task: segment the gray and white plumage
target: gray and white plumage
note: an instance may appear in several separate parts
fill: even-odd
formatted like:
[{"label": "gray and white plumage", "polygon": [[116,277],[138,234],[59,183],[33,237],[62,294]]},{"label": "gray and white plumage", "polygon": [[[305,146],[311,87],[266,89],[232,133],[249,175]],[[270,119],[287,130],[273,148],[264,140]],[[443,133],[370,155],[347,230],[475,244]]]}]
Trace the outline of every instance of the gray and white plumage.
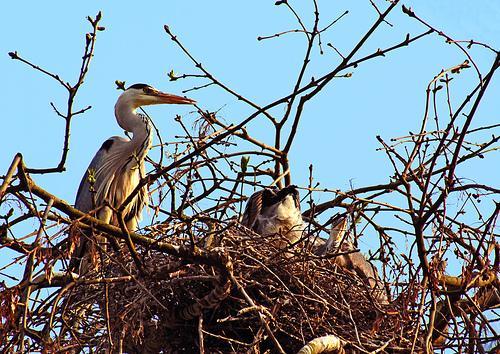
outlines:
[{"label": "gray and white plumage", "polygon": [[381,304],[388,304],[388,298],[383,284],[374,265],[366,259],[360,251],[357,251],[353,244],[347,239],[346,234],[348,225],[346,216],[340,216],[333,221],[333,225],[330,231],[330,236],[328,240],[318,247],[315,251],[315,255],[323,256],[329,253],[345,253],[335,257],[335,263],[342,268],[355,272],[357,276],[364,280],[369,287],[373,298]]},{"label": "gray and white plumage", "polygon": [[321,256],[337,251],[338,251],[343,243],[347,244],[349,242],[343,242],[348,240],[345,239],[347,228],[347,217],[344,215],[337,215],[331,218],[331,225],[330,234],[328,240],[316,238],[316,241],[314,245],[314,254]]},{"label": "gray and white plumage", "polygon": [[[279,245],[283,247],[290,243],[294,243],[304,236],[305,225],[300,210],[300,200],[297,188],[293,185],[280,189],[273,187],[267,187],[254,193],[248,200],[241,220],[241,224],[263,236],[278,234],[285,236],[288,242]],[[313,251],[315,255],[320,256],[337,253],[345,253],[335,257],[335,263],[342,268],[353,272],[366,282],[374,299],[381,304],[388,304],[388,299],[384,286],[375,267],[364,256],[361,252],[357,251],[352,242],[347,239],[348,220],[345,215],[341,215],[333,221],[329,239],[325,240],[314,237],[309,237],[312,242]]]},{"label": "gray and white plumage", "polygon": [[[242,218],[241,224],[264,236],[278,233],[285,236],[290,243],[294,243],[304,236],[305,225],[300,210],[300,198],[296,186],[289,186],[280,190],[275,187],[268,187],[253,194],[248,201]],[[383,305],[388,303],[387,295],[377,270],[354,246],[347,238],[348,220],[344,214],[334,219],[328,240],[309,237],[313,243],[314,255],[324,256],[330,253],[345,253],[335,257],[335,263],[339,266],[353,272],[366,282],[374,299]],[[279,245],[286,246],[286,244]]]},{"label": "gray and white plumage", "polygon": [[[115,115],[118,125],[128,132],[132,133],[132,139],[116,136],[105,141],[92,160],[82,179],[76,196],[75,207],[81,211],[86,213],[97,208],[97,218],[107,223],[117,226],[118,222],[116,215],[111,208],[104,205],[107,203],[114,208],[118,208],[138,185],[145,172],[144,160],[152,145],[152,125],[147,117],[136,112],[139,107],[147,105],[162,104],[192,104],[196,102],[187,98],[162,92],[146,84],[135,84],[126,89],[119,97],[115,105]],[[144,186],[123,211],[123,217],[129,231],[135,231],[141,218],[142,211],[147,202],[147,186]],[[81,237],[70,265],[74,270],[88,251],[87,238]],[[92,187],[95,192],[90,192]],[[92,186],[90,179],[92,174]]]},{"label": "gray and white plumage", "polygon": [[292,185],[279,190],[277,187],[268,187],[254,193],[247,202],[241,222],[241,224],[263,236],[279,234],[286,238],[287,243],[294,243],[300,239],[303,233],[305,227],[300,210],[300,203],[299,194],[296,186]]},{"label": "gray and white plumage", "polygon": [[[102,206],[105,200],[111,205],[118,207],[134,189],[145,174],[144,159],[135,158],[136,151],[126,151],[131,141],[122,137],[116,136],[105,141],[94,157],[83,177],[76,198],[75,207],[81,211],[88,212],[93,209],[92,194],[90,190],[91,185],[89,181],[89,170],[94,175],[95,181],[93,185],[95,192],[95,206]],[[124,219],[129,230],[135,230],[141,218],[141,214],[143,207],[147,201],[147,187],[144,186],[130,204],[124,209]],[[103,208],[98,214],[98,218],[113,225],[117,225],[116,217],[107,208]],[[151,137],[149,132],[149,136],[147,142],[140,148],[145,152],[150,149],[151,143]],[[127,159],[123,162],[121,156],[127,154]]]}]

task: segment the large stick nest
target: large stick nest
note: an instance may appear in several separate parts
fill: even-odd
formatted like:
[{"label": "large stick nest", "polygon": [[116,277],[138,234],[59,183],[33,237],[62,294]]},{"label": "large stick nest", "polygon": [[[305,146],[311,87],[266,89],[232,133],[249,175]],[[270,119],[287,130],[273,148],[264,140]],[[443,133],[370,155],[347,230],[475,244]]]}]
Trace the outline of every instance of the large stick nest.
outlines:
[{"label": "large stick nest", "polygon": [[[77,324],[84,334],[72,339],[72,343],[83,342],[97,349],[121,348],[126,352],[198,352],[202,346],[207,353],[246,352],[277,352],[276,340],[288,354],[296,352],[307,342],[320,336],[333,334],[341,338],[347,351],[372,350],[385,346],[385,351],[404,351],[411,347],[415,329],[414,316],[403,307],[401,298],[383,307],[373,297],[368,285],[354,273],[336,266],[334,255],[318,257],[309,252],[307,240],[286,250],[275,247],[280,236],[262,237],[235,223],[225,227],[223,232],[213,233],[210,240],[202,239],[210,254],[222,255],[233,262],[229,276],[215,266],[193,262],[142,248],[137,250],[143,261],[144,274],[140,274],[129,256],[123,254],[107,258],[101,256],[101,265],[83,278],[113,278],[117,281],[75,287],[67,297],[68,308],[65,316],[69,318],[82,317]],[[169,242],[185,247],[190,244],[189,237],[169,237]],[[217,293],[216,300],[206,301],[211,293]],[[187,309],[200,309],[190,317]]]}]

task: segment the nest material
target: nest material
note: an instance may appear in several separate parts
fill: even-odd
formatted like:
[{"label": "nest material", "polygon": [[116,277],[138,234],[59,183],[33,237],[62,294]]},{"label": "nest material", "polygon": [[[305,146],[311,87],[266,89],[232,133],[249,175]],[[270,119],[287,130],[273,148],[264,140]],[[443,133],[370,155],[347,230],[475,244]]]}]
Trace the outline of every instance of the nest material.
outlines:
[{"label": "nest material", "polygon": [[[89,303],[83,326],[88,326],[93,348],[99,349],[120,348],[129,353],[140,352],[198,352],[201,345],[207,353],[248,352],[259,353],[277,351],[275,340],[280,343],[286,353],[295,353],[307,342],[317,337],[332,334],[342,339],[346,352],[357,352],[361,349],[372,350],[384,347],[386,351],[404,351],[410,347],[415,328],[411,317],[395,303],[383,307],[374,300],[367,285],[353,273],[335,265],[335,257],[318,258],[312,255],[304,243],[286,251],[273,246],[280,243],[260,236],[239,225],[234,225],[217,235],[216,250],[229,256],[233,265],[231,287],[221,300],[203,311],[201,316],[188,320],[179,318],[179,309],[191,306],[222,284],[216,267],[186,262],[156,251],[138,250],[144,261],[146,275],[137,275],[130,281],[77,287],[71,294],[74,304]],[[131,260],[123,259],[105,265],[99,272],[105,272],[105,278],[117,277],[136,272]],[[168,240],[177,245],[186,245],[186,239],[177,238]],[[267,322],[271,336],[262,322]],[[248,300],[249,296],[253,301],[253,306]]]}]

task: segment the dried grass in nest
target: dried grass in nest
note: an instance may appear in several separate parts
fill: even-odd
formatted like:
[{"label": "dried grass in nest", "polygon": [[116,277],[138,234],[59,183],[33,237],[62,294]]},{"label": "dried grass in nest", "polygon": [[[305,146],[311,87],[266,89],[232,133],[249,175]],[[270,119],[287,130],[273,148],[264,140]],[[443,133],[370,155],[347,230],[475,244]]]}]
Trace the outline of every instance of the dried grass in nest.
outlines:
[{"label": "dried grass in nest", "polygon": [[[374,350],[387,344],[385,351],[406,351],[410,346],[414,328],[404,309],[395,304],[383,308],[373,299],[367,286],[358,276],[336,266],[334,257],[322,258],[313,256],[304,245],[285,251],[274,247],[278,239],[263,238],[240,226],[234,225],[217,235],[216,246],[218,251],[227,252],[232,259],[234,280],[242,286],[257,306],[253,308],[234,283],[229,295],[215,307],[204,311],[201,330],[199,319],[181,320],[175,316],[176,310],[188,306],[209,293],[218,283],[217,271],[212,267],[187,263],[158,252],[139,250],[145,261],[148,276],[137,276],[137,281],[111,283],[106,287],[102,285],[76,289],[75,297],[88,296],[89,290],[98,301],[100,309],[99,327],[106,329],[105,311],[109,313],[110,335],[95,336],[100,348],[108,348],[111,340],[116,347],[120,342],[125,352],[198,352],[202,340],[206,353],[249,352],[276,352],[275,345],[261,323],[260,312],[286,353],[295,353],[307,342],[319,336],[334,334],[344,340],[346,351]],[[118,277],[126,274],[122,265],[115,261],[107,266],[106,277]],[[179,245],[187,242],[181,238],[172,238],[168,241]],[[132,272],[132,261],[127,261]]]}]

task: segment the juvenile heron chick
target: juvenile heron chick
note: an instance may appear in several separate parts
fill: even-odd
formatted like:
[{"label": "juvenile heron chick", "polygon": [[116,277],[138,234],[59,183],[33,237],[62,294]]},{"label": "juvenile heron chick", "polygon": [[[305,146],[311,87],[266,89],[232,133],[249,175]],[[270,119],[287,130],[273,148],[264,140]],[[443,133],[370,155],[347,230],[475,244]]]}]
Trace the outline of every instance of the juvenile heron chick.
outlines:
[{"label": "juvenile heron chick", "polygon": [[300,239],[303,233],[305,227],[300,210],[300,200],[298,191],[296,186],[290,185],[280,190],[276,187],[267,187],[253,194],[249,199],[246,205],[241,224],[261,235],[265,236],[278,234],[284,237],[282,247],[289,243],[294,243]]},{"label": "juvenile heron chick", "polygon": [[333,221],[329,239],[315,250],[315,254],[321,256],[329,254],[343,253],[335,257],[335,263],[339,266],[355,273],[360,278],[361,278],[370,289],[371,296],[379,303],[384,305],[388,305],[388,298],[383,283],[378,274],[376,267],[361,253],[347,237],[348,225],[347,216],[340,216]]}]

